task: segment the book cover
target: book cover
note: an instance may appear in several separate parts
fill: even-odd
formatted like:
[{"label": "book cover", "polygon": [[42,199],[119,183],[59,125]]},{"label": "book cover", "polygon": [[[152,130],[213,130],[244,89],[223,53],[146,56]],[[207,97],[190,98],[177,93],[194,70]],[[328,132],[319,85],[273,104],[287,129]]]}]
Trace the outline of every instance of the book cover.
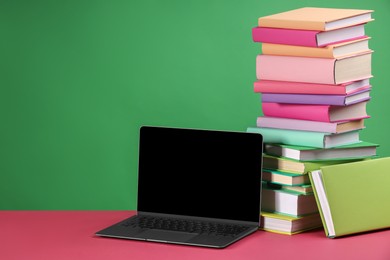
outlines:
[{"label": "book cover", "polygon": [[330,122],[326,122],[303,120],[293,119],[287,118],[275,117],[259,116],[256,122],[257,127],[274,128],[295,130],[312,131],[316,132],[337,133],[341,133],[355,130],[359,130],[364,128],[364,119],[352,120],[353,121]]},{"label": "book cover", "polygon": [[372,21],[371,14],[374,11],[370,10],[344,9],[327,8],[305,7],[284,12],[258,18],[258,25],[261,27],[284,28],[294,29],[326,31]]},{"label": "book cover", "polygon": [[270,43],[279,44],[300,46],[315,47],[319,47],[326,46],[332,44],[344,42],[358,39],[366,37],[365,34],[364,25],[355,25],[357,26],[348,27],[326,32],[306,30],[299,30],[278,28],[256,27],[252,29],[252,38],[254,42]]},{"label": "book cover", "polygon": [[307,120],[325,122],[333,122],[348,121],[367,118],[369,117],[366,110],[366,106],[367,102],[362,102],[346,106],[317,105],[301,104],[275,103],[262,103],[262,111],[264,116],[273,117],[289,118],[292,119]]},{"label": "book cover", "polygon": [[327,236],[331,238],[386,228],[390,228],[390,204],[386,202],[390,196],[390,176],[389,172],[390,164],[390,157],[376,159],[359,162],[321,167],[321,170],[312,172],[309,175],[311,179],[314,192]]},{"label": "book cover", "polygon": [[296,82],[316,83],[323,84],[340,84],[363,79],[371,77],[371,53],[368,53],[360,55],[338,59],[317,58],[303,57],[285,56],[267,55],[261,54],[256,57],[256,73],[257,79],[264,80],[272,80]]},{"label": "book cover", "polygon": [[265,144],[264,148],[264,152],[270,155],[288,158],[301,161],[311,161],[334,160],[341,160],[368,159],[376,156],[378,144],[363,141],[357,143],[326,149],[309,147],[292,145],[282,144]]},{"label": "book cover", "polygon": [[367,87],[371,87],[369,78],[362,80],[340,84],[339,85],[329,84],[308,83],[298,82],[279,81],[269,80],[259,80],[254,83],[254,92],[259,93],[280,93],[303,94],[324,94],[343,95],[353,93]]},{"label": "book cover", "polygon": [[346,57],[371,52],[369,48],[368,42],[371,37],[362,37],[364,38],[344,42],[335,44],[331,44],[323,47],[314,47],[298,46],[282,44],[268,43],[262,43],[262,54],[269,55],[292,56],[307,57],[330,58],[334,58],[334,59]]},{"label": "book cover", "polygon": [[271,93],[263,93],[261,96],[261,101],[268,103],[279,103],[302,104],[310,104],[325,105],[344,106],[370,100],[370,93],[371,87],[366,87],[356,92],[344,95],[330,95],[308,94],[293,94]]}]

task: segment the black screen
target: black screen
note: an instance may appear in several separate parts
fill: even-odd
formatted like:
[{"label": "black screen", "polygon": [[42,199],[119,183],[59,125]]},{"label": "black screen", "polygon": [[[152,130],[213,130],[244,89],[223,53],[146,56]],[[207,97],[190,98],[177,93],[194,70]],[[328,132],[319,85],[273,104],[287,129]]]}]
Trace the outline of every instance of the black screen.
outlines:
[{"label": "black screen", "polygon": [[262,160],[262,135],[253,133],[220,131],[208,130],[184,129],[158,127],[150,127],[142,126],[140,132],[138,203],[138,211],[216,218],[258,222],[260,209],[260,191]]}]

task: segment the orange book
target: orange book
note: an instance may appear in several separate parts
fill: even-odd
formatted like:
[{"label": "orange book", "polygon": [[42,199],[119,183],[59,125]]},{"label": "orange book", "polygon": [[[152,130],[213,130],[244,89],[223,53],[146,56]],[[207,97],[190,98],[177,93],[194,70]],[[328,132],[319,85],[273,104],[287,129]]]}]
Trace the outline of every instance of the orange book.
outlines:
[{"label": "orange book", "polygon": [[328,58],[333,58],[337,59],[356,55],[366,53],[373,52],[369,49],[368,42],[371,37],[366,37],[361,39],[350,41],[329,45],[325,47],[314,47],[298,46],[281,44],[263,43],[262,46],[262,53],[268,55],[291,56],[309,57]]},{"label": "orange book", "polygon": [[290,29],[315,30],[322,31],[334,30],[335,29],[342,28],[354,25],[366,23],[373,20],[371,17],[372,10],[343,9],[329,8],[325,8],[305,7],[289,11],[258,18],[258,23],[259,27],[283,28]]}]

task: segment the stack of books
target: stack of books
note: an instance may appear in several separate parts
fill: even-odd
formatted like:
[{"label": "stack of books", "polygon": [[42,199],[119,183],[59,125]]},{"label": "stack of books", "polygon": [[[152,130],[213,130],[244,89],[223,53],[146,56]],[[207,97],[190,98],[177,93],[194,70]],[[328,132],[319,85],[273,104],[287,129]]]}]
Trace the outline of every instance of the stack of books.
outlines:
[{"label": "stack of books", "polygon": [[253,41],[262,43],[262,54],[257,56],[256,65],[257,80],[254,84],[254,91],[261,94],[261,101],[263,116],[258,117],[256,127],[248,127],[246,131],[259,133],[263,135],[265,146],[263,177],[262,208],[262,229],[287,234],[294,234],[321,226],[321,220],[309,178],[308,173],[319,169],[323,166],[338,164],[367,159],[376,155],[377,144],[360,141],[359,131],[365,128],[364,120],[370,117],[367,113],[367,105],[370,100],[371,57],[372,51],[368,45],[369,38],[365,32],[365,24],[372,21],[371,10],[337,9],[327,8],[301,8],[294,10],[259,18],[259,25],[252,30]]}]

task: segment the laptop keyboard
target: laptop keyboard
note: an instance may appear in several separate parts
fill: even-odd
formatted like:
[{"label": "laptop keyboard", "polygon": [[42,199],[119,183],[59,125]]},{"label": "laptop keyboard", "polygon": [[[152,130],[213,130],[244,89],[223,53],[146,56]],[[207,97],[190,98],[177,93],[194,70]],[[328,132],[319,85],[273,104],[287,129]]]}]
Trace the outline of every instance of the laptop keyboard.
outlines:
[{"label": "laptop keyboard", "polygon": [[158,229],[165,230],[186,232],[195,233],[204,233],[216,235],[221,236],[234,236],[248,229],[250,227],[243,225],[221,224],[222,223],[200,221],[184,219],[170,218],[147,216],[138,216],[132,218],[121,224],[122,226],[131,227],[137,227],[153,229]]}]

